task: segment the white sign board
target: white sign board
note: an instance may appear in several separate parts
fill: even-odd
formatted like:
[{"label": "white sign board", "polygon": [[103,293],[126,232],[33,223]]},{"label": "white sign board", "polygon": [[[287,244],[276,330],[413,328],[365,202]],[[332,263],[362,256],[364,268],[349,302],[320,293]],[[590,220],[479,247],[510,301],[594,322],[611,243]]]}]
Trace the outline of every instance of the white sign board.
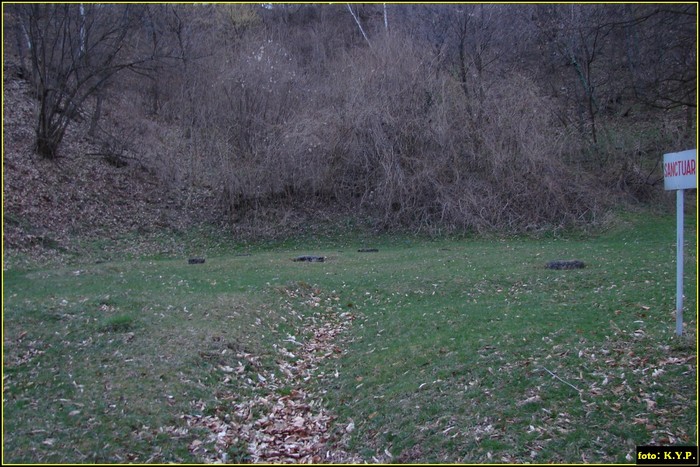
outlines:
[{"label": "white sign board", "polygon": [[665,154],[663,163],[664,181],[664,186],[665,190],[674,190],[693,189],[697,187],[697,161],[696,150],[693,149],[680,152]]},{"label": "white sign board", "polygon": [[677,253],[676,264],[676,334],[681,337],[683,326],[683,275],[684,217],[684,190],[697,188],[697,164],[696,149],[692,149],[675,153],[665,154],[663,161],[664,183],[665,190],[676,190],[677,242],[676,247]]}]

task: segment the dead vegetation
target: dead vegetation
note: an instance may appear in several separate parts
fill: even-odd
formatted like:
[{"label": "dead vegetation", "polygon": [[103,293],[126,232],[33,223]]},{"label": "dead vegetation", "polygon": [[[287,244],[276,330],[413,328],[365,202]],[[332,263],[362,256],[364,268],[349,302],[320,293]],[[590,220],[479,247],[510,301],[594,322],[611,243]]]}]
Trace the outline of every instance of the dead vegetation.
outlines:
[{"label": "dead vegetation", "polygon": [[[521,231],[548,230],[593,224],[609,205],[610,197],[604,186],[565,162],[574,157],[571,136],[555,123],[552,105],[531,79],[517,75],[487,82],[482,96],[465,98],[459,84],[441,70],[427,49],[405,42],[401,35],[388,35],[371,49],[351,51],[338,57],[329,78],[333,84],[301,92],[310,85],[288,53],[278,48],[261,48],[254,67],[237,67],[199,99],[216,102],[215,96],[226,96],[215,106],[206,109],[207,126],[194,130],[202,147],[195,150],[204,156],[195,158],[222,188],[220,204],[231,221],[238,224],[276,206],[296,210],[312,201],[374,220],[378,228],[405,228],[418,231]],[[244,120],[226,112],[227,107],[248,109]],[[266,83],[266,94],[251,90],[258,79]],[[238,60],[250,60],[244,47]]]},{"label": "dead vegetation", "polygon": [[[575,8],[568,13],[542,6],[398,7],[382,10],[370,5],[348,10],[341,5],[307,5],[266,7],[206,5],[132,5],[106,10],[56,7],[53,17],[40,8],[8,8],[5,46],[6,205],[8,246],[65,243],[65,231],[117,232],[185,225],[192,215],[228,225],[237,234],[255,236],[294,231],[321,218],[334,222],[343,217],[381,231],[395,229],[428,232],[549,232],[600,225],[618,203],[663,200],[657,161],[664,151],[692,144],[694,116],[692,79],[666,90],[663,78],[672,69],[683,76],[693,57],[667,63],[650,76],[640,76],[635,69],[620,69],[618,56],[628,45],[626,29],[606,23],[607,7]],[[637,26],[639,37],[658,38],[658,23],[673,27],[675,51],[688,46],[690,26],[684,20],[688,7],[666,12],[608,6]],[[45,122],[46,105],[52,108],[61,134],[45,160],[36,156],[38,123]],[[26,39],[46,47],[63,37],[71,43],[47,59],[29,53]],[[55,77],[65,90],[52,97],[36,95]],[[32,212],[30,192],[47,217],[39,220]],[[27,29],[38,21],[47,23],[45,37]],[[89,62],[89,75],[81,82],[80,60]],[[646,90],[644,95],[626,95],[624,88]]]},{"label": "dead vegetation", "polygon": [[146,235],[158,232],[184,229],[198,221],[211,219],[201,203],[206,199],[206,192],[183,192],[180,188],[163,184],[145,154],[131,144],[119,146],[118,153],[103,149],[118,144],[113,140],[107,142],[101,137],[91,138],[86,135],[88,122],[76,123],[69,126],[63,142],[61,155],[55,159],[49,160],[38,157],[33,148],[31,127],[37,104],[31,97],[30,85],[17,77],[13,68],[6,62],[4,88],[4,95],[3,224],[3,236],[6,258],[17,253],[46,258],[55,257],[67,252],[78,252],[80,241],[86,239],[115,238],[133,233]]},{"label": "dead vegetation", "polygon": [[[318,381],[339,376],[321,373],[320,367],[329,368],[329,360],[339,358],[344,351],[337,345],[340,334],[347,331],[353,319],[352,313],[344,311],[334,294],[322,294],[319,290],[301,285],[295,288],[285,288],[284,292],[288,297],[284,308],[289,319],[302,323],[298,330],[299,337],[290,334],[279,345],[275,345],[278,355],[276,368],[266,370],[260,363],[260,357],[246,352],[237,352],[238,366],[219,366],[224,383],[234,379],[258,395],[243,399],[234,393],[220,395],[220,408],[210,415],[205,415],[207,407],[201,401],[191,408],[202,415],[184,414],[180,417],[184,425],[162,427],[152,431],[178,437],[196,436],[188,445],[188,450],[205,463],[360,463],[360,458],[343,450],[343,433],[336,433],[333,427],[337,420],[324,404],[322,391],[311,391]],[[345,426],[346,434],[352,433],[352,427]],[[143,432],[140,436],[153,436],[151,432]],[[299,306],[312,311],[297,310]]]}]

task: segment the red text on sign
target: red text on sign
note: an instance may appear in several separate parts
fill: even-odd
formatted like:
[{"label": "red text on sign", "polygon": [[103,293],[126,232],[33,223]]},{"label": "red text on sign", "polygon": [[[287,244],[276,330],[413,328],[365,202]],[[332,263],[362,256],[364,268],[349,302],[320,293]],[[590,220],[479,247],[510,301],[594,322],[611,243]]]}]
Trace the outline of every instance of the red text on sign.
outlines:
[{"label": "red text on sign", "polygon": [[680,176],[695,175],[696,171],[696,164],[694,159],[689,159],[687,160],[683,160],[670,162],[666,163],[664,169],[664,173],[665,177],[675,177]]}]

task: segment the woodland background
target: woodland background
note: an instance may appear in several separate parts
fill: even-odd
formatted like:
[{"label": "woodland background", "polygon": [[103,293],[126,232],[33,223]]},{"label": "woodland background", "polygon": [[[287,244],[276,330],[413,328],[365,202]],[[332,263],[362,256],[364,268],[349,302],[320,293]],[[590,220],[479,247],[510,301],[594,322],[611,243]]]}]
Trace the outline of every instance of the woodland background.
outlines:
[{"label": "woodland background", "polygon": [[[187,212],[235,228],[253,226],[251,233],[334,218],[381,230],[392,229],[431,232],[549,232],[600,225],[620,206],[663,205],[671,198],[663,192],[662,154],[696,147],[697,4],[413,4],[338,4],[111,4],[3,4],[4,35],[5,233],[12,245],[28,241],[26,225],[37,202],[53,208],[55,225],[71,225],[71,213],[78,217],[95,209],[118,216],[138,202],[161,210],[167,200],[172,224]],[[64,188],[91,184],[111,185],[99,202],[62,197]],[[30,180],[55,177],[40,199]],[[64,172],[67,165],[94,167],[84,172]],[[114,172],[104,176],[93,166],[97,161]],[[24,231],[22,238],[12,236],[12,228]],[[133,180],[149,180],[134,189]]]}]

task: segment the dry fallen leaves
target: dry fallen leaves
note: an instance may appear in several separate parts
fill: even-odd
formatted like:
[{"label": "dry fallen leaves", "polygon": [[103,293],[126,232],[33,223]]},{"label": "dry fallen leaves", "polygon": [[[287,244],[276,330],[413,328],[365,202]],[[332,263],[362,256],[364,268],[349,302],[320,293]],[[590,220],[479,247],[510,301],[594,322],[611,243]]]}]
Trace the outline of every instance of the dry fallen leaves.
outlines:
[{"label": "dry fallen leaves", "polygon": [[[59,150],[60,159],[56,161],[41,159],[34,150],[34,129],[39,102],[31,98],[31,84],[12,73],[6,73],[4,83],[4,105],[9,111],[4,114],[4,130],[3,211],[5,219],[13,220],[4,224],[3,235],[6,259],[13,260],[18,253],[40,261],[57,261],[65,251],[81,251],[80,240],[100,238],[114,238],[134,232],[144,233],[161,231],[165,228],[183,228],[194,223],[195,217],[213,210],[193,206],[211,194],[195,194],[190,204],[185,192],[162,182],[155,174],[159,161],[152,157],[162,151],[162,143],[153,138],[128,151],[133,160],[127,167],[115,167],[102,158],[89,155],[100,151],[101,137],[86,137],[90,119],[70,124]],[[161,247],[133,241],[122,246],[130,251]],[[127,111],[133,104],[127,99],[113,101],[114,110]],[[104,128],[115,124],[111,116],[103,116]],[[143,125],[143,121],[132,120],[127,126]],[[166,128],[153,124],[158,133]],[[73,275],[81,275],[85,271],[73,271]],[[122,123],[122,130],[127,136],[128,132]],[[125,143],[134,143],[124,136]]]},{"label": "dry fallen leaves", "polygon": [[[319,377],[319,363],[330,358],[336,358],[343,352],[335,343],[336,337],[349,326],[353,318],[352,314],[330,306],[304,319],[300,335],[311,336],[306,340],[289,337],[285,342],[295,344],[293,353],[281,346],[276,349],[283,358],[277,361],[282,378],[257,367],[255,378],[248,378],[240,369],[244,367],[240,362],[238,369],[226,366],[219,369],[228,377],[236,376],[244,379],[247,384],[256,388],[258,395],[248,400],[232,401],[230,413],[213,415],[185,415],[181,417],[187,425],[186,432],[195,433],[203,429],[208,435],[203,439],[196,439],[189,444],[189,450],[204,462],[211,463],[235,462],[241,459],[229,459],[230,451],[246,447],[242,457],[248,462],[261,463],[304,463],[359,462],[343,451],[331,447],[331,425],[335,418],[324,406],[319,395],[307,390],[310,378]],[[303,302],[304,306],[319,308],[324,301],[316,290]],[[243,353],[239,357],[255,364],[256,357]],[[288,395],[281,396],[273,390],[281,387],[288,388]],[[345,430],[349,433],[355,427],[351,422]],[[298,291],[288,293],[293,298]],[[177,428],[167,427],[168,432]]]}]

